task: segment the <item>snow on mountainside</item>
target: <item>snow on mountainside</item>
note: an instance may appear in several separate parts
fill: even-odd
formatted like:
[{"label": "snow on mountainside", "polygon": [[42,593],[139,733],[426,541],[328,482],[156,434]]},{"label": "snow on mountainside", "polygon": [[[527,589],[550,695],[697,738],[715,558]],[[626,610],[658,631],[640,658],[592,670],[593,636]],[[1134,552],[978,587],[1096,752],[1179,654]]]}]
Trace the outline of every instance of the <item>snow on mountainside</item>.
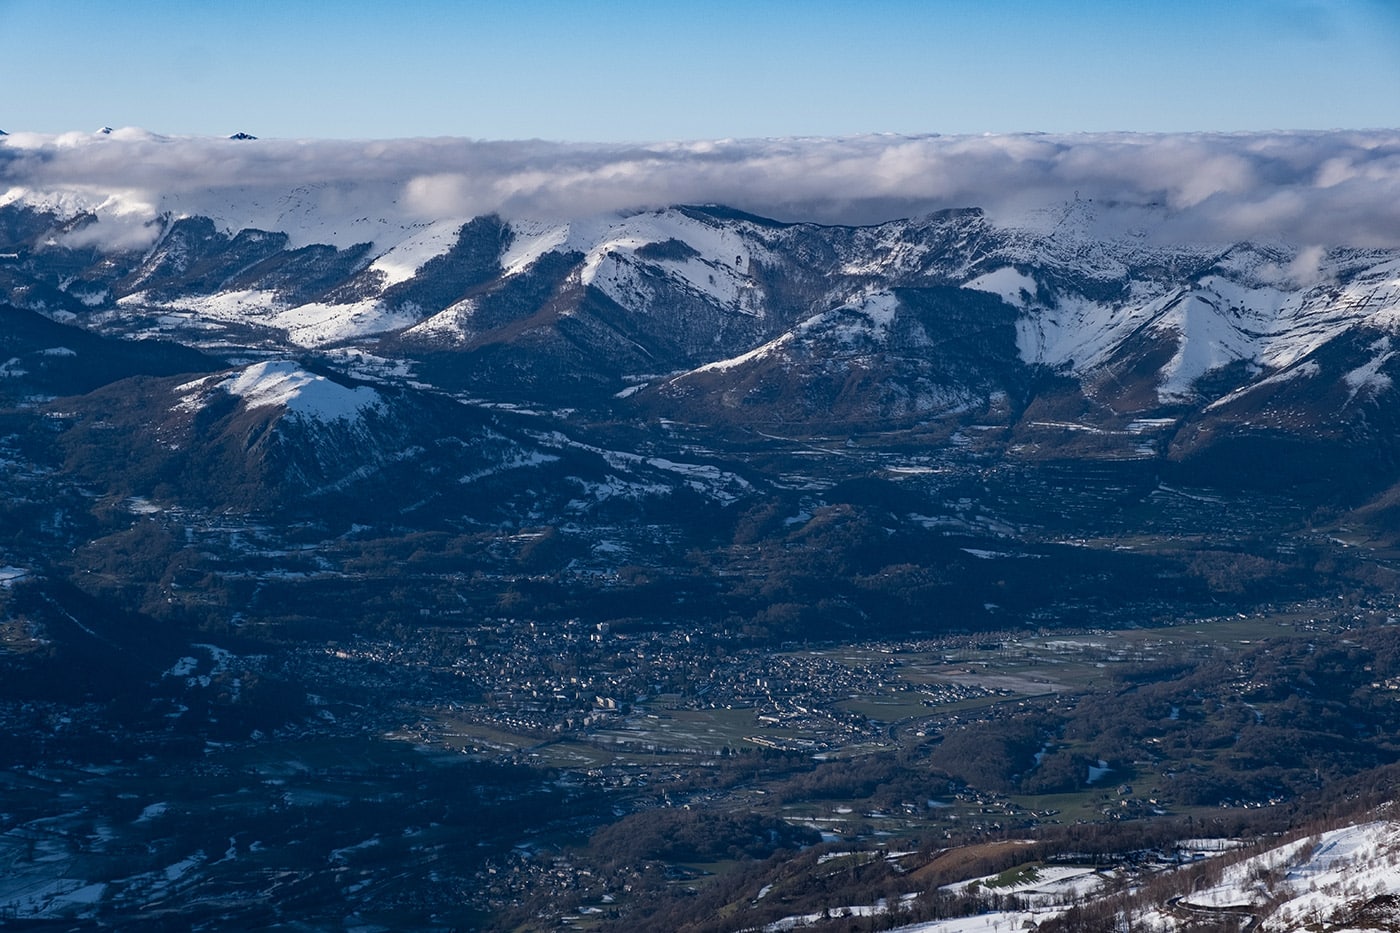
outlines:
[{"label": "snow on mountainside", "polygon": [[[678,303],[708,306],[731,314],[762,316],[764,307],[752,278],[745,273],[753,262],[764,257],[764,250],[743,227],[720,227],[702,217],[673,210],[622,215],[613,214],[560,223],[519,221],[511,223],[509,241],[499,256],[502,283],[540,269],[549,256],[571,256],[570,280],[579,287],[591,287],[620,307],[643,312]],[[442,310],[409,330],[408,336],[424,339],[442,339],[464,343],[491,327],[481,301],[469,299]]]},{"label": "snow on mountainside", "polygon": [[[1160,903],[1121,905],[1092,914],[1105,892],[1105,875],[1083,868],[1042,869],[1035,880],[1019,887],[998,886],[1002,894],[1020,894],[1025,902],[1019,909],[995,911],[971,916],[892,927],[898,933],[986,933],[1043,927],[1058,930],[1144,930],[1156,933],[1182,933],[1193,930],[1266,930],[1275,933],[1356,933],[1400,928],[1400,825],[1386,818],[1333,830],[1272,848],[1222,868],[1219,882],[1202,884],[1188,893]],[[769,930],[794,930],[813,923],[822,915],[789,918],[767,926]],[[831,907],[829,914],[871,915],[890,912],[888,904],[875,907]],[[1209,856],[1208,862],[1195,862],[1185,871],[1196,871],[1227,855],[1197,851],[1197,858]],[[1067,916],[1066,893],[1086,916],[1077,921]],[[1166,882],[1174,872],[1163,872]]]},{"label": "snow on mountainside", "polygon": [[1325,920],[1341,924],[1357,902],[1400,894],[1400,825],[1390,821],[1375,821],[1332,831],[1277,848],[1229,867],[1219,884],[1186,897],[1182,903],[1188,908],[1254,908],[1267,903],[1270,927],[1281,930],[1302,929]]},{"label": "snow on mountainside", "polygon": [[1291,272],[1283,265],[1307,255],[1243,246],[1224,253],[1204,274],[1182,283],[1135,280],[1126,299],[1108,303],[1075,297],[1052,308],[1036,302],[1021,280],[1002,277],[969,284],[990,289],[1027,311],[1018,328],[1023,357],[1030,361],[1082,371],[1108,364],[1130,338],[1140,332],[1174,346],[1174,353],[1160,369],[1159,396],[1163,402],[1189,399],[1194,383],[1208,372],[1241,360],[1269,371],[1285,370],[1362,320],[1374,327],[1394,328],[1400,308],[1400,258],[1382,253],[1338,253],[1313,256],[1314,268]]},{"label": "snow on mountainside", "polygon": [[1012,310],[984,293],[946,287],[874,291],[806,319],[777,339],[738,356],[708,364],[664,382],[642,400],[668,410],[677,406],[699,411],[700,399],[709,399],[715,407],[706,411],[715,419],[803,422],[837,421],[873,425],[893,419],[926,418],[995,407],[1020,388],[1022,365],[1016,360]]},{"label": "snow on mountainside", "polygon": [[609,215],[560,224],[525,222],[513,224],[514,242],[501,259],[506,275],[522,272],[546,252],[576,252],[584,254],[578,277],[583,284],[594,284],[622,305],[635,304],[633,296],[640,285],[634,271],[637,259],[654,261],[684,284],[719,304],[741,310],[743,295],[753,290],[743,273],[755,259],[765,258],[762,248],[740,225],[721,226],[682,211],[671,210],[624,215]]},{"label": "snow on mountainside", "polygon": [[336,515],[341,508],[400,521],[407,515],[512,523],[541,514],[583,515],[595,508],[669,498],[678,488],[718,503],[729,503],[753,491],[746,479],[709,462],[671,459],[609,449],[574,439],[538,417],[467,404],[427,389],[387,384],[353,386],[285,359],[248,364],[199,378],[140,378],[117,381],[85,396],[63,400],[53,415],[67,427],[62,437],[74,472],[124,498],[134,496],[234,513],[275,508],[286,514]]},{"label": "snow on mountainside", "polygon": [[252,326],[282,334],[292,347],[310,348],[383,333],[415,323],[416,318],[411,311],[394,311],[378,300],[343,302],[311,302],[289,306],[274,293],[260,290],[240,290],[154,302],[142,294],[125,297],[118,302],[120,310],[134,309],[137,316],[144,316],[153,310],[165,312],[157,318],[156,327],[170,333],[219,325],[238,327]]},{"label": "snow on mountainside", "polygon": [[289,361],[257,363],[236,374],[220,380],[211,377],[181,386],[178,391],[189,392],[178,406],[185,410],[193,410],[203,406],[203,397],[199,390],[207,388],[210,384],[242,400],[248,409],[270,407],[279,408],[294,416],[322,421],[348,420],[356,417],[366,409],[382,407],[383,402],[379,393],[368,387],[349,388],[331,381],[324,376],[310,373]]},{"label": "snow on mountainside", "polygon": [[255,363],[196,379],[129,379],[64,402],[61,412],[73,471],[123,496],[138,495],[220,510],[307,509],[326,516],[351,502],[363,512],[402,515],[403,511],[446,507],[447,514],[525,515],[544,497],[566,500],[577,491],[556,479],[541,493],[531,481],[512,486],[508,477],[517,472],[572,471],[580,484],[605,478],[606,467],[596,455],[560,450],[560,442],[533,438],[524,431],[524,417],[513,418],[412,389],[345,384],[284,359]]},{"label": "snow on mountainside", "polygon": [[[1276,394],[1286,373],[1343,386],[1345,406],[1376,399],[1392,387],[1388,343],[1400,312],[1400,253],[1390,250],[1167,241],[1174,215],[1160,206],[1075,199],[999,221],[974,208],[862,226],[779,223],[715,205],[601,213],[558,221],[482,217],[381,225],[354,245],[339,235],[315,239],[321,223],[337,226],[346,207],[328,193],[305,192],[305,224],[286,212],[270,216],[253,193],[230,190],[221,218],[166,216],[143,251],[100,246],[93,231],[112,221],[74,206],[7,193],[0,247],[0,285],[14,304],[111,335],[169,338],[206,349],[282,354],[309,349],[357,350],[405,360],[421,379],[456,391],[553,400],[582,391],[601,402],[642,383],[651,387],[613,400],[682,416],[750,420],[754,408],[776,399],[786,419],[912,419],[1000,405],[1025,406],[1038,372],[1072,376],[1096,416],[1179,417],[1185,408],[1232,419],[1263,390]],[[1360,346],[1343,345],[1360,327],[1368,336]],[[376,191],[362,191],[355,199],[380,204]],[[1058,409],[1040,420],[1065,421]]]},{"label": "snow on mountainside", "polygon": [[385,288],[412,279],[432,259],[448,251],[456,241],[458,232],[470,218],[434,222],[422,231],[409,236],[375,258],[368,268],[382,275],[381,283]]}]

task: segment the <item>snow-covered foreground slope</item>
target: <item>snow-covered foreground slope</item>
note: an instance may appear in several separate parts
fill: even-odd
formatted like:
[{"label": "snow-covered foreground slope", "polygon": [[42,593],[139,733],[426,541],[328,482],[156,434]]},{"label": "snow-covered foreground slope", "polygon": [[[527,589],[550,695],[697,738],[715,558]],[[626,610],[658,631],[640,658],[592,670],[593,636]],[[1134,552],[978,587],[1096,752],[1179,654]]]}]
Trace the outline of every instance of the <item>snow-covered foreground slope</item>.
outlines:
[{"label": "snow-covered foreground slope", "polygon": [[[1329,933],[1394,929],[1400,922],[1400,829],[1400,823],[1384,818],[1334,830],[1278,846],[1225,867],[1218,882],[1157,904],[1139,905],[1102,922],[1103,931],[1134,930],[1167,933],[1189,930],[1239,927],[1285,933],[1325,930]],[[1068,906],[1050,904],[896,927],[897,933],[987,933],[1025,929],[1065,914]],[[1087,887],[1075,901],[1080,906],[1094,904],[1095,890]]]},{"label": "snow-covered foreground slope", "polygon": [[374,389],[364,386],[352,388],[333,382],[324,376],[310,373],[289,360],[254,364],[236,374],[222,379],[211,377],[179,387],[189,392],[179,404],[180,409],[194,410],[207,404],[207,396],[199,391],[212,385],[242,400],[248,409],[280,407],[293,416],[323,421],[347,420],[357,417],[364,409],[382,406],[381,396]]},{"label": "snow-covered foreground slope", "polygon": [[1185,896],[1180,903],[1183,908],[1242,908],[1258,914],[1270,930],[1286,931],[1303,930],[1323,922],[1336,925],[1329,929],[1348,929],[1348,919],[1377,898],[1400,894],[1400,824],[1387,819],[1335,830],[1274,849],[1229,867],[1218,886]]}]

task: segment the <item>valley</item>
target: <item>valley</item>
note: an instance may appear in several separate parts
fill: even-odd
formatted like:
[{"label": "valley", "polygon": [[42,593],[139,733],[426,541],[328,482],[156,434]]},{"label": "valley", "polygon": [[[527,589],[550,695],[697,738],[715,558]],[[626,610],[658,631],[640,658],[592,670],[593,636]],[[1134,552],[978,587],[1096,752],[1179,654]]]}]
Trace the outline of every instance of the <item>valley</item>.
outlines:
[{"label": "valley", "polygon": [[[1107,890],[1202,857],[1169,849],[1173,833],[1227,850],[1240,838],[1319,817],[1318,793],[1391,773],[1395,679],[1372,679],[1395,666],[1400,626],[1375,609],[1293,606],[1289,611],[1158,628],[1011,633],[837,647],[762,649],[672,632],[546,631],[524,621],[459,629],[433,625],[405,638],[248,654],[205,643],[161,673],[140,704],[8,699],[4,911],[38,929],[105,917],[150,926],[274,924],[289,913],[327,928],[353,921],[447,928],[499,923],[602,928],[675,925],[701,898],[712,929],[731,928],[720,916],[755,925],[862,903],[870,891],[899,904],[904,921],[988,908],[1002,902],[945,894],[947,853],[991,847],[960,870],[1045,859],[1070,831],[1078,861],[1048,858]],[[1355,737],[1337,745],[1338,722]]]}]

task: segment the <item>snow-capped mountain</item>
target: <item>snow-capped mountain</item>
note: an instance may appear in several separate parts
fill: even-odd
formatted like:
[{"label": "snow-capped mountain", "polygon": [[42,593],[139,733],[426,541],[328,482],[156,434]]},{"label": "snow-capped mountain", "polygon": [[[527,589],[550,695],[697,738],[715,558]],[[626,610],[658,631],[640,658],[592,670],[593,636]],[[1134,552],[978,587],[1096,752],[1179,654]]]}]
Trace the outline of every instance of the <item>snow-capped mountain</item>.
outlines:
[{"label": "snow-capped mountain", "polygon": [[[1400,365],[1391,345],[1400,306],[1400,254],[1392,250],[1164,241],[1160,208],[1072,200],[1006,224],[972,207],[865,227],[782,223],[717,206],[690,206],[533,222],[486,215],[376,232],[358,244],[301,243],[313,226],[286,232],[217,223],[207,216],[162,217],[152,245],[126,251],[92,235],[105,220],[58,204],[16,198],[0,210],[0,289],[14,307],[101,336],[166,340],[219,355],[314,357],[346,376],[515,403],[586,406],[598,411],[728,425],[776,423],[855,432],[972,417],[1007,428],[1020,456],[1159,458],[1214,484],[1263,451],[1290,453],[1278,482],[1321,481],[1344,460],[1360,467],[1349,481],[1373,491],[1388,485],[1395,437],[1386,402]],[[373,404],[358,411],[360,422],[382,417]],[[396,444],[422,446],[396,428]]]},{"label": "snow-capped mountain", "polygon": [[1276,845],[1232,852],[1234,840],[1196,840],[1197,844],[1226,843],[1225,850],[1196,851],[1188,868],[1164,871],[1157,877],[1157,892],[1145,885],[1131,896],[1112,899],[1095,888],[1104,880],[1089,872],[1058,886],[1062,890],[1077,881],[1072,908],[1054,894],[1057,880],[1052,873],[1012,890],[1027,902],[1022,909],[993,912],[970,917],[895,927],[901,933],[972,933],[976,931],[1043,928],[1065,933],[1094,930],[1141,929],[1170,933],[1178,931],[1256,929],[1293,933],[1323,929],[1340,933],[1395,930],[1400,917],[1400,826],[1392,819],[1382,818],[1329,830]]},{"label": "snow-capped mountain", "polygon": [[286,233],[250,228],[220,230],[209,218],[167,219],[155,245],[138,255],[67,246],[97,222],[91,215],[64,216],[14,204],[7,208],[3,271],[11,302],[61,316],[75,313],[104,330],[175,334],[208,345],[232,336],[262,346],[320,347],[389,334],[420,352],[451,348],[466,350],[553,339],[629,354],[592,367],[625,375],[706,366],[756,350],[804,321],[892,287],[948,286],[993,293],[1018,311],[1017,344],[1022,363],[1082,374],[1119,369],[1157,347],[1172,350],[1153,370],[1157,402],[1187,400],[1202,375],[1240,361],[1277,373],[1361,319],[1385,324],[1393,313],[1400,276],[1396,256],[1383,251],[1290,249],[1243,244],[1160,246],[1129,238],[1096,240],[1106,208],[1073,201],[1054,217],[1030,216],[1020,228],[995,225],[975,209],[863,228],[781,224],[717,208],[680,208],[555,223],[506,222],[495,217],[442,221],[405,233],[385,248],[378,240],[344,248],[314,244],[293,248]]},{"label": "snow-capped mountain", "polygon": [[352,384],[286,360],[270,360],[195,378],[141,378],[126,380],[75,400],[59,415],[69,426],[62,436],[70,470],[103,484],[114,495],[148,495],[159,488],[162,500],[241,510],[279,508],[295,511],[310,507],[332,515],[347,502],[358,502],[374,513],[430,504],[419,500],[425,488],[435,487],[433,501],[453,501],[460,514],[490,512],[504,503],[487,501],[477,510],[463,504],[487,477],[519,469],[536,469],[560,460],[560,456],[479,411],[412,390]]}]

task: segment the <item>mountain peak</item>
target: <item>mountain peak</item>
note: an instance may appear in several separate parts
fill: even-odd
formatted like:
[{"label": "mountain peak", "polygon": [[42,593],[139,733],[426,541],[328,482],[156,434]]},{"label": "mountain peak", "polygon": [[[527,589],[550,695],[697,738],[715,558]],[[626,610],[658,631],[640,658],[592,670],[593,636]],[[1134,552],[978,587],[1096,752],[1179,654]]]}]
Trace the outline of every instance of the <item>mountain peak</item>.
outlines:
[{"label": "mountain peak", "polygon": [[217,384],[230,394],[240,397],[249,408],[280,406],[290,413],[323,421],[352,419],[365,409],[377,406],[381,402],[379,393],[368,387],[349,388],[322,375],[310,373],[291,360],[258,362]]}]

